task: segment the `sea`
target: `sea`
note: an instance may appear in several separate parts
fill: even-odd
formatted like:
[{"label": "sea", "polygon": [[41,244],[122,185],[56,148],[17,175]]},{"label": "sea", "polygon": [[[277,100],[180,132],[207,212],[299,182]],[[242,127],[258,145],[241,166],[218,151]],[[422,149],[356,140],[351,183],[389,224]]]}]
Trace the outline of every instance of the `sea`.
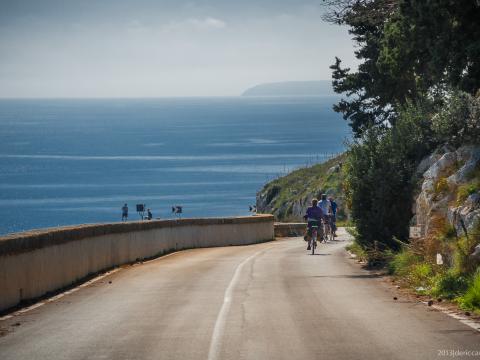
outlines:
[{"label": "sea", "polygon": [[[0,100],[0,234],[65,225],[121,221],[121,208],[125,202],[129,208],[129,221],[141,219],[135,205],[142,204],[151,209],[154,218],[235,216],[251,214],[250,207],[255,204],[256,193],[268,182],[295,169],[321,162],[343,151],[351,132],[343,119],[331,107],[338,99],[332,96],[314,97],[227,97],[205,98],[107,99],[31,99]],[[182,214],[172,213],[174,206],[182,206]]]}]

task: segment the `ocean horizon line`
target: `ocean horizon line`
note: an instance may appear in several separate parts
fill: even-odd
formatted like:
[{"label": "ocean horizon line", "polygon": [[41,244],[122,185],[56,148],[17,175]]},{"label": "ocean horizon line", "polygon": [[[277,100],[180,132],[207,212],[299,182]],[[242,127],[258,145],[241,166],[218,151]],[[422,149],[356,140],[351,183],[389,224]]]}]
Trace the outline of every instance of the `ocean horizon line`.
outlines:
[{"label": "ocean horizon line", "polygon": [[241,94],[236,95],[194,95],[150,96],[101,96],[97,97],[79,96],[68,97],[56,96],[48,97],[50,96],[34,97],[0,97],[0,101],[17,100],[145,100],[168,99],[220,99],[224,98],[227,99],[240,98],[244,99],[267,98],[317,98],[336,97],[341,96],[336,94],[303,95],[266,95],[244,96]]}]

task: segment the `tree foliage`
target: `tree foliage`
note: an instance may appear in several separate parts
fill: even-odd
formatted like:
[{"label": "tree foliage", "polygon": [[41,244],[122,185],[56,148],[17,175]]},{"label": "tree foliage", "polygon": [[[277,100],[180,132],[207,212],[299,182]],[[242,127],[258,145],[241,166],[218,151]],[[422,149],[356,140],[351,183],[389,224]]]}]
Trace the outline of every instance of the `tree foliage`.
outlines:
[{"label": "tree foliage", "polygon": [[332,14],[331,22],[348,25],[350,34],[353,35],[353,39],[358,45],[355,55],[361,62],[356,72],[352,72],[349,68],[342,68],[340,59],[336,57],[336,62],[331,66],[334,90],[338,93],[346,94],[347,98],[342,99],[338,104],[334,105],[334,110],[343,114],[344,119],[348,121],[355,135],[360,136],[365,130],[374,125],[386,124],[391,122],[392,108],[394,92],[387,94],[389,81],[379,70],[377,63],[380,54],[383,29],[387,20],[396,7],[395,1],[341,1],[342,5]]},{"label": "tree foliage", "polygon": [[432,127],[438,137],[439,141],[447,143],[457,147],[464,143],[475,143],[480,141],[480,90],[474,97],[467,93],[457,91],[450,94],[449,99],[443,107],[432,118]]},{"label": "tree foliage", "polygon": [[331,67],[334,90],[345,97],[333,106],[335,111],[340,112],[352,128],[354,139],[348,150],[346,190],[353,220],[357,228],[359,243],[366,249],[382,243],[384,248],[397,249],[398,243],[395,239],[408,240],[408,227],[412,214],[412,202],[416,182],[416,168],[421,159],[441,143],[448,142],[457,146],[465,142],[480,143],[479,96],[475,96],[480,86],[480,0],[324,0],[328,9],[323,20],[340,25],[347,25],[356,45],[355,56],[361,63],[355,71],[344,67],[339,57]]},{"label": "tree foliage", "polygon": [[480,86],[480,8],[480,4],[475,0],[338,0],[325,1],[329,10],[324,17],[329,22],[348,26],[351,35],[358,48],[354,55],[361,61],[358,69],[353,72],[347,68],[342,68],[340,59],[336,58],[335,64],[331,65],[334,91],[348,96],[334,106],[334,110],[343,114],[344,119],[348,121],[356,137],[361,137],[362,133],[371,126],[382,125],[394,125],[399,110],[406,102],[416,99],[420,96],[443,96],[442,89],[452,87],[474,94]]},{"label": "tree foliage", "polygon": [[397,47],[410,49],[411,56],[409,60],[411,68],[423,83],[424,88],[445,84],[474,95],[480,85],[480,2],[476,0],[406,0],[401,3],[399,14],[395,18],[394,22],[399,24],[405,29],[404,33],[408,33],[408,43],[399,45],[395,44],[397,37],[393,36],[389,48]]},{"label": "tree foliage", "polygon": [[358,242],[367,249],[377,243],[384,244],[384,248],[398,249],[398,243],[394,241],[394,237],[405,241],[408,237],[408,224],[412,216],[412,194],[416,183],[415,170],[418,163],[436,144],[429,125],[426,114],[430,111],[430,104],[426,103],[418,104],[408,103],[403,109],[394,128],[372,127],[366,130],[361,140],[355,140],[350,146],[348,153],[347,177],[346,182],[347,196],[351,205],[351,214],[358,231]]}]

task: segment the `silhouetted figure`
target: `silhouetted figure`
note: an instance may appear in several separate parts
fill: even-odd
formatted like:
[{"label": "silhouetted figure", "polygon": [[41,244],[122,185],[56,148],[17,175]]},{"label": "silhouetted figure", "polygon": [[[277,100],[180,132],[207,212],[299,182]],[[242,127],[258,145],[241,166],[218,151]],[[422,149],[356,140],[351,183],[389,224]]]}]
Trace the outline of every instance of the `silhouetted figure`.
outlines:
[{"label": "silhouetted figure", "polygon": [[151,211],[149,208],[147,211],[147,219],[150,220],[151,220],[153,216]]},{"label": "silhouetted figure", "polygon": [[128,207],[126,203],[125,203],[123,207],[122,208],[122,221],[127,221],[128,217]]}]

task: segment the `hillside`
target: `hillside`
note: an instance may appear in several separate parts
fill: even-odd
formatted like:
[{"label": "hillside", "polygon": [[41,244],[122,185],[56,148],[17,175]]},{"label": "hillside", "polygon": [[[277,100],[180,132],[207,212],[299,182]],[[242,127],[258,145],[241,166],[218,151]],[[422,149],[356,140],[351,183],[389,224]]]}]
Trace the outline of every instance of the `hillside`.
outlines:
[{"label": "hillside", "polygon": [[290,81],[284,82],[268,83],[257,85],[246,90],[241,96],[317,96],[334,95],[331,80],[321,80],[319,81]]},{"label": "hillside", "polygon": [[302,221],[302,217],[310,203],[313,197],[319,197],[323,192],[330,196],[334,196],[339,207],[338,214],[338,221],[345,220],[346,216],[344,204],[343,183],[343,165],[346,155],[342,154],[323,163],[309,167],[296,170],[285,176],[274,180],[266,184],[257,194],[256,204],[259,213],[271,213],[275,215],[277,221]]}]

